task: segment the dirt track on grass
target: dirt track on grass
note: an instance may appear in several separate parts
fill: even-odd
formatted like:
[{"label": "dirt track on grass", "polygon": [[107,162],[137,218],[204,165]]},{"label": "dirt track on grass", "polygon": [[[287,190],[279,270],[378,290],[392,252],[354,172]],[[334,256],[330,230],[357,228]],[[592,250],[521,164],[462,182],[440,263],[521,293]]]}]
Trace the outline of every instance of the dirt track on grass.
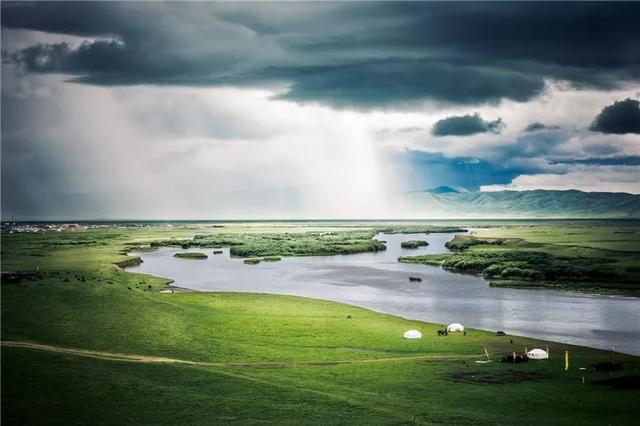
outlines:
[{"label": "dirt track on grass", "polygon": [[23,341],[2,341],[2,347],[24,348],[71,355],[108,361],[154,364],[171,364],[207,367],[250,368],[282,368],[300,366],[327,366],[349,364],[363,364],[410,361],[448,360],[482,358],[484,354],[470,355],[424,355],[378,358],[357,360],[309,361],[276,362],[270,363],[226,363],[194,361],[165,357],[119,353],[72,348],[68,348]]}]

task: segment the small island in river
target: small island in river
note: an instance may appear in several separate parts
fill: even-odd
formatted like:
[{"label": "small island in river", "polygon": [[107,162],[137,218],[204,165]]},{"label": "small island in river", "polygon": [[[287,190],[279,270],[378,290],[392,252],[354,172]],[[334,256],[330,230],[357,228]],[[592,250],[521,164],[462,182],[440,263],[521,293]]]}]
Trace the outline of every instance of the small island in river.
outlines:
[{"label": "small island in river", "polygon": [[193,259],[200,260],[206,259],[209,257],[205,254],[200,252],[187,252],[185,253],[175,253],[173,256],[177,258],[189,259]]},{"label": "small island in river", "polygon": [[420,247],[427,246],[430,244],[426,241],[422,240],[411,240],[409,241],[405,241],[401,242],[401,247],[407,249],[416,249]]}]

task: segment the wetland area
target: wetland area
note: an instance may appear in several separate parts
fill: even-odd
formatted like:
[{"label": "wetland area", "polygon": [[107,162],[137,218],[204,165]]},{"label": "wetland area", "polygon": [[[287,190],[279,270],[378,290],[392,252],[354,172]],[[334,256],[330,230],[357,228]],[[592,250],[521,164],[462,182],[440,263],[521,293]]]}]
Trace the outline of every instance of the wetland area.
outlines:
[{"label": "wetland area", "polygon": [[[400,263],[398,257],[448,253],[445,243],[453,239],[456,233],[436,233],[427,235],[428,246],[406,249],[401,247],[402,242],[426,238],[424,234],[379,234],[373,238],[386,243],[387,249],[383,251],[347,255],[288,257],[279,262],[247,265],[241,259],[230,257],[228,246],[222,249],[223,253],[198,262],[185,261],[174,256],[179,253],[202,252],[201,248],[184,249],[164,247],[152,252],[138,253],[144,262],[127,270],[174,279],[174,285],[202,291],[249,292],[294,295],[342,302],[412,319],[437,323],[461,322],[470,327],[488,330],[503,330],[508,333],[606,349],[613,347],[620,352],[640,354],[640,312],[638,298],[618,295],[585,293],[557,290],[490,287],[488,281],[482,277],[450,272],[436,266]],[[421,278],[419,283],[409,281],[409,275]]]}]

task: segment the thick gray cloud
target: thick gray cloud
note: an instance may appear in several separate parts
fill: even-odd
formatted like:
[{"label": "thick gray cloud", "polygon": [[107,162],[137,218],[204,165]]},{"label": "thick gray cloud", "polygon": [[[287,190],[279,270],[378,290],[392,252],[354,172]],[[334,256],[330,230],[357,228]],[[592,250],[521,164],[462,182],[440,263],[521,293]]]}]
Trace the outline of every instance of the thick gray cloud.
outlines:
[{"label": "thick gray cloud", "polygon": [[290,91],[280,97],[297,101],[313,100],[338,106],[356,106],[373,107],[391,103],[399,105],[430,98],[460,104],[475,104],[483,102],[496,102],[503,98],[519,101],[526,101],[544,90],[544,82],[542,78],[511,71],[487,67],[467,67],[429,61],[403,60],[393,59],[345,66],[319,67],[282,71],[294,81]]},{"label": "thick gray cloud", "polygon": [[530,124],[523,130],[526,132],[533,132],[547,130],[556,130],[560,127],[559,126],[553,125],[548,125],[538,122],[534,122]]},{"label": "thick gray cloud", "polygon": [[497,134],[501,132],[504,127],[503,121],[499,118],[493,121],[487,121],[481,118],[477,113],[473,115],[453,116],[439,120],[433,125],[431,133],[436,136],[466,136],[481,133],[486,133],[491,132]]},{"label": "thick gray cloud", "polygon": [[613,6],[599,3],[490,3],[306,3],[302,4],[262,3],[258,4],[200,3],[2,3],[2,26],[87,37],[89,41],[75,48],[67,45],[34,45],[7,56],[32,72],[63,72],[82,82],[112,85],[142,84],[288,86],[282,98],[341,106],[372,108],[404,105],[426,99],[459,104],[477,104],[508,99],[524,102],[544,92],[544,79],[561,79],[580,87],[614,88],[629,80],[636,80],[640,69],[640,30],[635,22],[640,11],[640,4],[623,3]]},{"label": "thick gray cloud", "polygon": [[610,134],[624,134],[631,133],[640,134],[640,101],[628,98],[605,107],[595,119],[591,125],[589,130]]}]

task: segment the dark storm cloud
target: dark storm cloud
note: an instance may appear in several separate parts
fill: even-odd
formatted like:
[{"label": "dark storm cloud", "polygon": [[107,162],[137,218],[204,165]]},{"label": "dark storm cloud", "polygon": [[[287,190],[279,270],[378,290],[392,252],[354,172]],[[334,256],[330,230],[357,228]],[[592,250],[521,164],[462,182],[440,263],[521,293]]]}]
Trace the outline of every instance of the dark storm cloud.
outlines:
[{"label": "dark storm cloud", "polygon": [[626,81],[635,81],[640,72],[640,28],[637,24],[640,4],[562,3],[320,3],[288,4],[278,3],[240,4],[221,3],[2,3],[2,27],[26,29],[86,37],[87,43],[74,47],[66,45],[35,45],[7,57],[33,72],[63,72],[80,81],[96,84],[259,85],[279,84],[290,88],[282,97],[287,99],[366,108],[397,106],[426,99],[459,104],[477,104],[508,99],[525,102],[543,92],[545,79],[563,79],[578,87],[613,89]]},{"label": "dark storm cloud", "polygon": [[534,122],[530,124],[523,130],[526,132],[533,132],[547,130],[555,130],[559,129],[559,126],[553,125],[548,125],[538,122]]},{"label": "dark storm cloud", "polygon": [[590,126],[590,130],[608,134],[624,134],[631,133],[640,134],[640,101],[628,98],[624,100],[615,102],[614,104],[604,107],[603,109]]},{"label": "dark storm cloud", "polygon": [[313,100],[340,106],[359,106],[372,107],[385,104],[392,100],[396,104],[409,103],[429,98],[462,104],[476,104],[484,102],[496,102],[505,97],[518,101],[526,101],[543,90],[544,82],[542,78],[494,68],[458,66],[430,61],[422,61],[395,59],[389,59],[370,63],[298,69],[294,70],[295,76],[291,75],[294,82],[291,90],[280,98],[298,101]]},{"label": "dark storm cloud", "polygon": [[489,132],[497,134],[501,132],[505,125],[500,118],[493,121],[487,121],[482,119],[477,113],[473,115],[457,116],[453,116],[437,121],[432,128],[431,133],[436,136],[446,136],[450,135],[457,136],[466,136],[481,133],[487,133]]}]

